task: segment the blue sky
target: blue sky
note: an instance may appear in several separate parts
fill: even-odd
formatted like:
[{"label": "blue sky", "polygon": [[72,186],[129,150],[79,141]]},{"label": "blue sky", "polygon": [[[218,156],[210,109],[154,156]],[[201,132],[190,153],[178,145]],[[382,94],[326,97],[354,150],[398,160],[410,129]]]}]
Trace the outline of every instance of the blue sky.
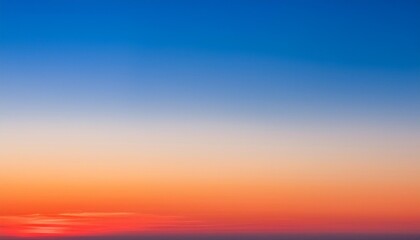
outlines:
[{"label": "blue sky", "polygon": [[404,114],[408,116],[417,115],[420,99],[420,20],[418,16],[420,5],[417,1],[130,1],[46,1],[0,0],[0,91],[1,107],[8,109],[81,109],[87,106],[96,109],[138,111],[149,109],[164,112],[170,109],[198,109],[221,114],[225,112],[274,115],[301,112],[321,114],[346,109],[364,114],[376,111],[386,115]]},{"label": "blue sky", "polygon": [[[170,232],[261,232],[350,232],[419,233],[420,169],[420,4],[417,0],[98,0],[0,0],[0,184],[0,194],[0,216],[0,234],[57,235],[124,231],[131,232],[166,229]],[[129,214],[128,218],[105,218],[108,212],[111,217]],[[93,236],[91,240],[113,238]]]}]

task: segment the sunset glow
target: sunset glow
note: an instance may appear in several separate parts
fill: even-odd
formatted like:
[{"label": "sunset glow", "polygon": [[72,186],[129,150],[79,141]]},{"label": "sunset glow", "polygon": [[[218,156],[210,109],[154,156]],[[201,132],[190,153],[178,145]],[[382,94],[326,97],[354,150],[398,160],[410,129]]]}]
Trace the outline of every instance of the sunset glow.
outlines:
[{"label": "sunset glow", "polygon": [[420,2],[407,0],[396,1],[376,0],[357,1],[183,0],[148,1],[144,0],[0,0],[0,240],[43,239],[92,240],[141,239],[178,240],[191,234],[197,240],[256,240],[289,240],[286,234],[303,234],[311,240],[340,240],[336,235],[362,234],[394,237],[400,240],[402,235],[420,237]]},{"label": "sunset glow", "polygon": [[199,227],[200,223],[174,216],[140,215],[141,214],[112,212],[104,213],[87,213],[68,213],[43,215],[39,214],[14,216],[4,216],[0,218],[0,224],[8,230],[3,233],[14,236],[32,237],[49,236],[77,236],[113,234],[122,233],[147,233],[160,231],[161,229],[166,230],[174,229],[178,231],[182,229],[185,231],[194,227]]}]

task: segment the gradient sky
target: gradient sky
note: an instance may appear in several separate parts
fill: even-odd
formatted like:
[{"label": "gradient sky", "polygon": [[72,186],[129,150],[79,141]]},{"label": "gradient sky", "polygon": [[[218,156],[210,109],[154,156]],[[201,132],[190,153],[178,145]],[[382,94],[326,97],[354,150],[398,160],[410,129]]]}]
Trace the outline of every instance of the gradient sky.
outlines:
[{"label": "gradient sky", "polygon": [[49,1],[0,0],[0,235],[38,236],[51,235],[96,235],[122,233],[216,233],[353,232],[420,233],[420,31],[420,3],[416,1],[192,1],[77,0]]}]

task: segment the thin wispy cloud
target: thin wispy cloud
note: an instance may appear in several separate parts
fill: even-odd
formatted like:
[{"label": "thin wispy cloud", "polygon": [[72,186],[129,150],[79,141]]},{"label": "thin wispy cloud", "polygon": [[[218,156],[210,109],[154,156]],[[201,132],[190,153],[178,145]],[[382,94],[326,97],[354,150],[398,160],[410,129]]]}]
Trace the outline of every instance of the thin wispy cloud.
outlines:
[{"label": "thin wispy cloud", "polygon": [[25,236],[58,236],[81,235],[93,235],[125,233],[135,233],[152,232],[158,229],[176,230],[183,229],[199,228],[201,223],[197,221],[178,216],[171,216],[147,214],[141,214],[130,212],[76,212],[72,213],[44,214],[19,215],[13,216],[0,216],[0,235]]}]

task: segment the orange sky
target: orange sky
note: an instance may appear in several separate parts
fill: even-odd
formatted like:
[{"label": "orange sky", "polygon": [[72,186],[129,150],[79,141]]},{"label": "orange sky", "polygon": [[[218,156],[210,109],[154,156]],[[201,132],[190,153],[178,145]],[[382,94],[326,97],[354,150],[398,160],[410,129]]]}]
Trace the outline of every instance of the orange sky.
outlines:
[{"label": "orange sky", "polygon": [[225,122],[152,122],[122,124],[117,122],[98,122],[81,119],[61,121],[1,122],[0,127],[4,134],[0,136],[0,193],[0,234],[23,235],[66,235],[137,232],[348,232],[420,232],[420,190],[418,138],[416,134],[388,128],[387,132],[358,125],[355,131],[332,131],[340,128],[332,126],[316,127],[297,126],[284,128],[280,124],[273,128],[255,125],[239,126]]}]

